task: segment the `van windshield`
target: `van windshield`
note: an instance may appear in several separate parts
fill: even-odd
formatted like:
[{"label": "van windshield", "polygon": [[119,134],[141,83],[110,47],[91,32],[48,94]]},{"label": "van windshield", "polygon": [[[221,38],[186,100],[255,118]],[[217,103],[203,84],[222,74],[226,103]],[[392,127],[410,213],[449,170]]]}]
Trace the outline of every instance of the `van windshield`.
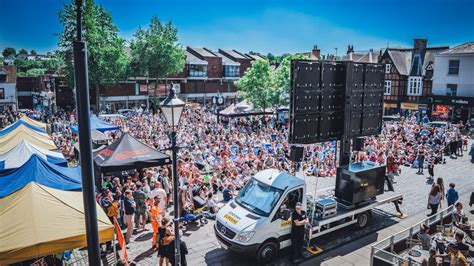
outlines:
[{"label": "van windshield", "polygon": [[272,187],[257,181],[252,178],[242,189],[236,197],[235,201],[244,208],[258,215],[268,217],[271,213],[273,209],[278,202],[283,192],[282,190]]}]

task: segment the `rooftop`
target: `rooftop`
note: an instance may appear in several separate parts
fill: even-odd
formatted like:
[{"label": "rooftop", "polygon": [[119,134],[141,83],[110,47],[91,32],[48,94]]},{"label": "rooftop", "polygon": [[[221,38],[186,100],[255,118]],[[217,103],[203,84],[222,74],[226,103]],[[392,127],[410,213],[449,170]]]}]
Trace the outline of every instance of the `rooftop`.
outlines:
[{"label": "rooftop", "polygon": [[203,57],[216,57],[218,56],[209,50],[205,48],[194,48],[188,47],[188,49],[190,49],[197,53],[198,54]]},{"label": "rooftop", "polygon": [[439,53],[443,55],[452,54],[474,54],[474,42],[469,42],[462,44],[452,48],[448,50],[441,53]]},{"label": "rooftop", "polygon": [[197,57],[193,54],[186,50],[184,51],[185,55],[187,64],[188,63],[194,63],[207,64],[207,61],[201,59]]},{"label": "rooftop", "polygon": [[222,58],[222,64],[225,65],[239,65],[241,64],[233,60],[224,54],[219,52],[213,52],[213,53]]},{"label": "rooftop", "polygon": [[221,50],[224,52],[236,59],[246,59],[248,58],[244,56],[244,55],[239,52],[235,50]]}]

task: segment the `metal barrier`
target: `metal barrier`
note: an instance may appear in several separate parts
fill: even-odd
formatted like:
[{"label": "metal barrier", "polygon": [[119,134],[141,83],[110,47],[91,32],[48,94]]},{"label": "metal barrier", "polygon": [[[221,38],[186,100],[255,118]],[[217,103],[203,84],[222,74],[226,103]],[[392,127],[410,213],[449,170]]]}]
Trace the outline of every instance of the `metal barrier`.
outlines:
[{"label": "metal barrier", "polygon": [[394,246],[399,243],[409,238],[411,238],[419,232],[421,224],[425,224],[431,226],[441,222],[447,217],[451,215],[454,209],[454,206],[450,206],[431,216],[427,217],[427,219],[423,220],[408,228],[395,234],[380,241],[376,243],[371,246],[371,266],[373,266],[374,258],[392,265],[419,265],[416,263],[408,260],[401,257],[394,252]]}]

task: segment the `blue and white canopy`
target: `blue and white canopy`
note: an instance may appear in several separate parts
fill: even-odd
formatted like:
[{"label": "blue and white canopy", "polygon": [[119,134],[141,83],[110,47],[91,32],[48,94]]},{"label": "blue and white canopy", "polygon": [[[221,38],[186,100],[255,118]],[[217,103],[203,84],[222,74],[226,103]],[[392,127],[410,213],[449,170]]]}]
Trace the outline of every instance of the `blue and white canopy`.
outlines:
[{"label": "blue and white canopy", "polygon": [[61,152],[48,150],[37,146],[24,139],[16,146],[12,149],[5,153],[0,155],[0,170],[11,169],[20,167],[29,160],[32,155],[36,155],[46,161],[54,164],[63,166],[67,166],[67,162]]},{"label": "blue and white canopy", "polygon": [[27,162],[22,167],[15,169],[11,172],[4,175],[0,175],[0,198],[7,196],[19,190],[32,182],[38,183],[38,184],[62,190],[73,191],[80,191],[82,181],[79,167],[69,168],[52,164],[42,159],[35,154],[33,154]]},{"label": "blue and white canopy", "polygon": [[[98,118],[97,116],[93,115],[91,116],[90,117],[90,128],[91,130],[95,129],[101,132],[109,131],[113,130],[117,130],[121,127],[111,124],[110,124]],[[72,132],[78,133],[78,125],[74,125],[70,128],[74,131]]]},{"label": "blue and white canopy", "polygon": [[17,120],[16,122],[6,127],[2,130],[0,132],[0,136],[3,136],[13,131],[21,126],[23,126],[27,128],[41,133],[45,133],[46,135],[47,131],[42,128],[37,127],[22,120]]}]

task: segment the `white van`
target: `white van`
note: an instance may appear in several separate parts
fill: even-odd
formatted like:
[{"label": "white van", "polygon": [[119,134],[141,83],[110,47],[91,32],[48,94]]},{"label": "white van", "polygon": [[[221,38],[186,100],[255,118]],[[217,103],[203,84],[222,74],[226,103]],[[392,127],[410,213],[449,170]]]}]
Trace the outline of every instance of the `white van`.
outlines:
[{"label": "white van", "polygon": [[[236,198],[225,205],[217,214],[214,229],[216,237],[223,248],[233,252],[242,253],[248,256],[256,256],[258,262],[263,263],[269,262],[275,258],[280,250],[291,245],[291,213],[294,209],[297,202],[302,202],[303,210],[307,210],[306,186],[304,180],[284,172],[280,172],[275,169],[267,169],[256,174],[240,191]],[[309,242],[314,238],[350,225],[354,225],[358,228],[363,228],[369,223],[371,216],[371,210],[379,205],[391,202],[401,203],[402,195],[386,191],[378,200],[373,199],[365,204],[350,210],[337,206],[337,214],[331,217],[312,221],[311,225],[306,228],[306,240]]]}]

